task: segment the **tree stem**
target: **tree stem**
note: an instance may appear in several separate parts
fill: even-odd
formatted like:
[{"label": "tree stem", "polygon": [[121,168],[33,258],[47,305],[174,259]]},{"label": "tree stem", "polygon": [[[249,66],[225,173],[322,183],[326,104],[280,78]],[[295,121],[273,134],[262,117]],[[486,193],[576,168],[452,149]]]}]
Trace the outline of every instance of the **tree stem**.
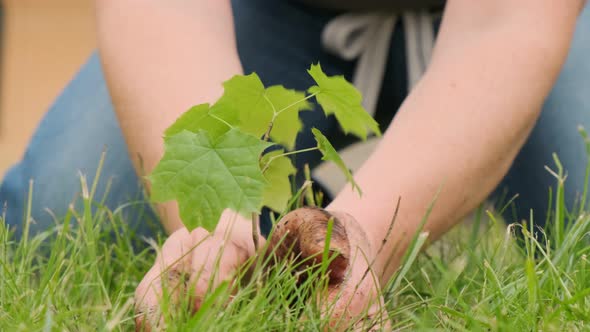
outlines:
[{"label": "tree stem", "polygon": [[259,228],[259,218],[258,214],[254,213],[252,213],[252,235],[254,246],[255,252],[258,252],[259,246],[259,235],[260,237]]},{"label": "tree stem", "polygon": [[284,153],[270,157],[266,165],[263,167],[262,172],[263,173],[267,170],[272,162],[278,158],[285,156],[301,153],[319,150],[318,146],[310,148],[300,150],[292,151]]},{"label": "tree stem", "polygon": [[223,119],[215,115],[210,112],[209,111],[209,115],[215,119],[223,123],[229,127],[229,128],[233,129],[235,127],[233,126]]},{"label": "tree stem", "polygon": [[316,92],[314,93],[309,95],[304,98],[289,105],[283,108],[276,112],[274,113],[277,115],[290,108],[298,104],[299,103],[306,101],[316,96],[320,92]]}]

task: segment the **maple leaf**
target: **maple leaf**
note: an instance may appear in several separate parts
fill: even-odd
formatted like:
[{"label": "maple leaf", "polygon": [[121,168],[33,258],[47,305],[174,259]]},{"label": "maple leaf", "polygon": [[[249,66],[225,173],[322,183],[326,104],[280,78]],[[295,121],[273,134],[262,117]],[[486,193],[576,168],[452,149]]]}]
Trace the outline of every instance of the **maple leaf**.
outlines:
[{"label": "maple leaf", "polygon": [[251,213],[259,213],[262,203],[263,192],[267,183],[261,171],[259,162],[261,153],[271,144],[234,128],[214,139],[204,131],[193,132],[183,131],[165,138],[165,154],[149,178],[152,184],[152,199],[161,202],[177,199],[179,205],[180,215],[185,226],[190,230],[200,226],[212,231],[218,221],[224,209],[229,208],[249,218]]},{"label": "maple leaf", "polygon": [[322,160],[329,161],[333,162],[339,167],[346,177],[347,181],[352,185],[353,189],[356,189],[361,196],[362,192],[357,183],[355,182],[351,172],[335,149],[325,136],[316,128],[312,128],[312,132],[318,144],[317,146],[319,150],[323,155]]},{"label": "maple leaf", "polygon": [[294,90],[284,88],[283,86],[272,86],[266,89],[266,95],[275,108],[277,112],[272,130],[270,136],[273,141],[282,145],[291,150],[295,147],[296,138],[303,126],[299,116],[299,112],[311,110],[312,106],[305,98],[305,93]]},{"label": "maple leaf", "polygon": [[263,170],[263,174],[269,184],[265,189],[263,195],[263,205],[268,207],[277,212],[281,213],[286,210],[288,201],[292,196],[291,184],[288,177],[295,174],[296,170],[291,161],[287,156],[281,156],[285,152],[282,150],[275,150],[264,155],[261,160],[261,166]]},{"label": "maple leaf", "polygon": [[165,136],[172,136],[186,130],[197,133],[200,130],[204,130],[208,132],[211,137],[217,137],[232,129],[227,123],[236,121],[229,118],[226,120],[213,115],[210,112],[210,108],[209,104],[201,104],[191,108],[180,116],[165,132]]},{"label": "maple leaf", "polygon": [[225,120],[230,124],[239,128],[257,137],[262,137],[268,129],[272,120],[274,124],[270,136],[273,141],[283,145],[289,149],[294,149],[296,137],[302,127],[299,117],[299,111],[311,109],[311,104],[306,100],[304,93],[278,85],[265,88],[257,74],[253,73],[249,75],[237,75],[224,83],[225,92],[217,103],[213,105],[211,113]]},{"label": "maple leaf", "polygon": [[317,101],[323,109],[326,115],[334,114],[341,127],[346,134],[351,133],[364,140],[366,139],[368,134],[372,132],[380,136],[381,134],[378,123],[366,112],[362,106],[362,97],[360,92],[342,76],[335,76],[329,77],[323,72],[320,65],[312,65],[308,72],[315,81],[317,85],[309,88],[308,92],[315,95]]},{"label": "maple leaf", "polygon": [[211,113],[222,118],[232,117],[232,125],[237,126],[245,132],[260,138],[264,134],[273,116],[273,111],[271,106],[265,98],[265,87],[256,73],[246,75],[236,75],[229,80],[223,83],[224,89],[224,94],[212,107]]}]

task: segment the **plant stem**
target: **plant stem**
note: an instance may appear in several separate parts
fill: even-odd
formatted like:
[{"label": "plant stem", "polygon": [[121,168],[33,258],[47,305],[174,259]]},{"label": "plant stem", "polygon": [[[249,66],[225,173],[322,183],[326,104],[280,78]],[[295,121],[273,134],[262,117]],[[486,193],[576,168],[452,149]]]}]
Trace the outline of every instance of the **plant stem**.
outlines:
[{"label": "plant stem", "polygon": [[277,113],[276,109],[274,105],[271,101],[267,96],[266,94],[263,94],[264,99],[266,100],[271,107],[273,111],[273,114],[276,114]]},{"label": "plant stem", "polygon": [[304,98],[293,103],[285,107],[278,111],[276,109],[274,105],[266,95],[263,95],[264,98],[271,107],[273,111],[273,116],[269,124],[268,128],[263,137],[263,141],[268,141],[270,137],[270,134],[273,128],[274,124],[274,122],[279,114],[280,114],[284,111],[294,106],[311,98],[316,96],[319,92],[316,92],[310,95],[309,95]]},{"label": "plant stem", "polygon": [[[314,194],[312,189],[310,186],[305,192],[305,198],[307,202],[308,206],[312,206],[316,207],[317,205],[314,198]],[[309,164],[306,163],[304,166],[304,173],[306,181],[312,182],[311,173],[310,169]]]},{"label": "plant stem", "polygon": [[273,156],[274,157],[269,158],[269,160],[262,170],[262,173],[264,173],[269,167],[272,162],[273,161],[278,158],[285,156],[301,153],[313,151],[318,150],[320,149],[316,146],[317,147],[308,148],[300,150],[292,151]]},{"label": "plant stem", "polygon": [[321,92],[316,92],[312,94],[307,96],[306,97],[291,104],[287,106],[276,112],[275,111],[275,115],[277,115],[290,108],[298,104],[299,103],[303,102],[312,98]]},{"label": "plant stem", "polygon": [[271,132],[274,125],[274,122],[276,118],[277,114],[277,113],[276,109],[274,105],[266,95],[265,93],[263,96],[264,98],[271,107],[273,111],[273,116],[269,124],[268,128],[263,137],[264,142],[265,141],[268,141],[270,137],[270,132]]},{"label": "plant stem", "polygon": [[263,140],[268,142],[270,137],[270,133],[273,128],[275,119],[274,115],[263,137]]},{"label": "plant stem", "polygon": [[234,129],[234,126],[233,126],[221,118],[215,115],[210,112],[209,111],[209,115],[215,119],[223,123],[232,129]]},{"label": "plant stem", "polygon": [[252,234],[255,252],[258,252],[259,246],[259,218],[258,214],[254,213],[252,213]]},{"label": "plant stem", "polygon": [[298,150],[288,152],[278,155],[277,155],[270,159],[277,158],[282,156],[286,156],[301,153],[309,152],[317,150],[319,150],[319,147],[316,146],[316,147],[309,148]]}]

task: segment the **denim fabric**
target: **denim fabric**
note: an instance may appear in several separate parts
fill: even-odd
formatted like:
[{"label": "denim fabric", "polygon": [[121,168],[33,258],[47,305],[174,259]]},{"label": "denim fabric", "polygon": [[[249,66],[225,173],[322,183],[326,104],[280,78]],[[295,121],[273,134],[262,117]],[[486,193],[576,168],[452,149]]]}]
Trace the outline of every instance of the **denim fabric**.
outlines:
[{"label": "denim fabric", "polygon": [[[64,91],[42,120],[21,161],[9,171],[0,187],[0,201],[7,204],[7,223],[17,226],[17,233],[25,211],[29,179],[34,179],[33,212],[34,221],[33,231],[45,229],[53,223],[52,216],[44,210],[49,208],[58,217],[63,216],[69,204],[80,192],[78,172],[86,174],[92,182],[101,153],[106,148],[107,154],[99,184],[98,197],[104,192],[108,182],[112,180],[105,204],[112,209],[141,197],[140,183],[132,167],[120,129],[117,123],[103,77],[98,56],[94,55]],[[582,142],[576,130],[578,123],[590,128],[590,94],[586,92],[590,86],[590,9],[586,9],[580,20],[570,55],[557,84],[547,101],[538,124],[501,186],[510,188],[509,194],[520,193],[515,218],[526,218],[530,207],[543,214],[546,207],[548,188],[556,182],[544,169],[544,165],[552,165],[551,152],[557,152],[568,172],[566,197],[571,204],[582,187],[586,160]],[[344,75],[350,80],[355,63],[341,60],[323,51],[320,44],[320,34],[325,24],[338,13],[318,10],[285,1],[267,0],[233,0],[233,4],[239,54],[246,73],[256,71],[267,85],[282,84],[290,88],[305,89],[313,83],[305,72],[311,63],[320,62],[327,73]],[[386,127],[406,94],[406,74],[402,27],[398,26],[392,41],[392,46],[376,117]],[[326,133],[340,148],[348,143],[347,138],[338,133],[338,126],[332,118],[325,118],[321,112],[303,112],[303,120],[306,127],[314,126]],[[129,209],[129,223],[139,228],[140,233],[150,234],[143,217],[137,214],[143,210],[154,216],[143,204]],[[315,165],[320,158],[316,152],[298,156],[296,163],[298,168],[307,163]],[[299,136],[297,143],[299,149],[315,145],[313,137],[308,134]],[[515,221],[510,214],[508,221]]]},{"label": "denim fabric", "polygon": [[[90,187],[94,179],[102,152],[106,150],[106,156],[95,198],[102,198],[110,181],[110,187],[105,204],[114,209],[122,205],[142,198],[138,179],[133,169],[122,134],[115,116],[102,72],[99,57],[94,54],[45,115],[34,134],[21,161],[8,171],[0,187],[0,201],[7,205],[6,216],[7,224],[20,226],[23,221],[27,203],[27,197],[30,179],[33,179],[33,204],[32,215],[34,222],[31,227],[32,232],[43,230],[53,224],[54,220],[46,208],[59,218],[65,215],[70,204],[75,201],[81,204],[80,195],[81,191],[80,174],[86,175]],[[144,206],[131,205],[126,211],[143,210]],[[139,213],[126,214],[130,221]],[[18,237],[21,227],[16,227]]]},{"label": "denim fabric", "polygon": [[529,219],[529,211],[533,208],[535,224],[541,225],[545,223],[547,203],[549,198],[549,187],[555,194],[556,180],[544,167],[549,166],[552,170],[557,170],[551,154],[556,153],[563,165],[567,174],[565,185],[565,196],[568,207],[571,209],[583,190],[587,158],[585,147],[577,128],[580,125],[590,132],[590,6],[587,5],[578,21],[572,45],[566,62],[554,87],[547,99],[540,117],[532,133],[513,164],[511,169],[499,187],[498,192],[503,192],[508,198],[519,195],[514,204],[515,209],[508,210],[504,217],[509,222],[519,221],[523,219]]}]

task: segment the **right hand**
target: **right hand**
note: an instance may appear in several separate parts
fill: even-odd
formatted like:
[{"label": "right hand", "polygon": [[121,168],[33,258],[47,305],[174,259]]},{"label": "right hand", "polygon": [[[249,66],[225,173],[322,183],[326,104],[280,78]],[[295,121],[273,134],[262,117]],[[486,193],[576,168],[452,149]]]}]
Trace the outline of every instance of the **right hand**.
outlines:
[{"label": "right hand", "polygon": [[[163,294],[162,285],[166,285],[173,302],[185,294],[189,284],[195,288],[191,298],[194,311],[198,310],[207,292],[215,288],[223,281],[231,281],[238,269],[251,257],[255,254],[250,222],[244,218],[231,212],[225,212],[216,229],[210,233],[201,227],[189,232],[186,228],[182,228],[173,233],[166,241],[157,256],[155,263],[137,287],[135,294],[136,322],[136,331],[144,331],[159,330],[165,328],[159,306]],[[263,237],[259,237],[259,243],[262,247],[265,241]]]}]

